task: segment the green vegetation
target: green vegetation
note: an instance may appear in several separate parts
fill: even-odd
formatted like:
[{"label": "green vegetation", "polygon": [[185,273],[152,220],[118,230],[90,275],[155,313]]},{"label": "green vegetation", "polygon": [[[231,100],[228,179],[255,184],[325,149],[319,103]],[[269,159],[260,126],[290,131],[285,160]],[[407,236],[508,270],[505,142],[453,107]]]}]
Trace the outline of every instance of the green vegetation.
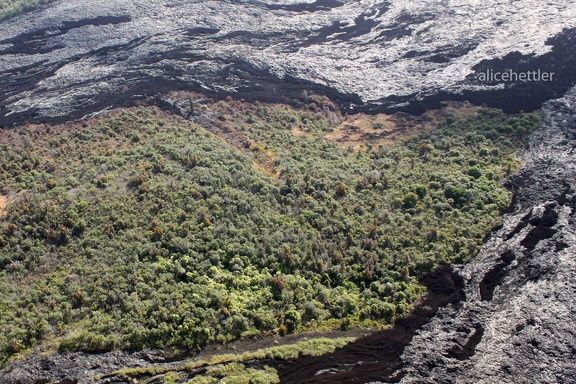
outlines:
[{"label": "green vegetation", "polygon": [[245,365],[237,363],[232,363],[223,366],[211,367],[208,368],[206,374],[196,376],[189,381],[188,384],[209,384],[216,383],[239,384],[275,384],[281,382],[275,369],[266,366],[262,369],[248,368]]},{"label": "green vegetation", "polygon": [[245,366],[251,361],[260,360],[285,360],[294,359],[300,356],[320,356],[334,351],[355,340],[354,338],[330,338],[319,338],[297,342],[297,343],[245,352],[240,354],[230,354],[216,355],[206,359],[202,359],[185,364],[176,366],[166,365],[150,366],[127,369],[111,373],[107,376],[119,375],[125,377],[141,377],[165,374],[165,381],[174,380],[180,376],[177,372],[185,372],[189,375],[195,375],[189,383],[214,383],[225,378],[228,383],[272,383],[279,382],[276,371],[266,366],[261,370]]},{"label": "green vegetation", "polygon": [[462,263],[475,254],[487,232],[499,222],[499,212],[510,204],[511,194],[498,184],[498,179],[518,165],[512,155],[525,136],[540,123],[538,114],[510,116],[488,108],[468,117],[449,116],[436,122],[438,127],[390,147],[367,146],[367,151],[344,150],[325,137],[335,123],[321,110],[296,109],[281,105],[251,105],[225,101],[214,104],[196,104],[195,113],[220,114],[214,123],[229,133],[224,139],[186,121],[148,107],[120,112],[82,124],[56,127],[30,126],[0,133],[0,194],[8,198],[7,212],[0,221],[0,366],[16,355],[39,345],[46,349],[98,351],[150,347],[195,348],[210,342],[226,342],[244,336],[271,332],[281,334],[329,325],[346,327],[366,322],[386,324],[411,312],[413,302],[425,291],[416,279],[441,263]]},{"label": "green vegetation", "polygon": [[0,21],[4,20],[17,15],[23,13],[39,8],[45,5],[55,1],[56,0],[0,0]]}]

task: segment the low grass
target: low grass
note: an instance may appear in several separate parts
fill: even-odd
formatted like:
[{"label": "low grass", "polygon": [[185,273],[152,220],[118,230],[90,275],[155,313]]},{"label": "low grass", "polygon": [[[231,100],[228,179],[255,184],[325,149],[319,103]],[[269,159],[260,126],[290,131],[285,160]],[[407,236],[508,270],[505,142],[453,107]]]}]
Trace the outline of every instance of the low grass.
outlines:
[{"label": "low grass", "polygon": [[177,383],[176,378],[181,376],[176,372],[186,372],[195,376],[189,383],[213,383],[226,377],[226,383],[274,383],[279,382],[277,374],[275,370],[266,366],[262,369],[255,369],[248,366],[250,362],[256,360],[289,360],[304,356],[320,356],[334,352],[337,348],[341,348],[347,344],[356,340],[352,337],[343,337],[341,338],[319,338],[301,341],[296,343],[266,348],[235,354],[221,354],[183,364],[171,365],[154,365],[143,367],[125,369],[110,373],[107,377],[118,376],[139,378],[158,375],[165,375],[165,382],[172,382]]},{"label": "low grass", "polygon": [[[276,370],[267,366],[262,369],[258,369],[246,367],[244,364],[234,363],[223,365],[224,366],[209,367],[205,374],[196,376],[186,383],[191,384],[207,384],[216,383],[239,384],[272,384],[279,383],[280,381]],[[178,381],[169,381],[165,379],[165,383],[178,383]]]},{"label": "low grass", "polygon": [[14,16],[34,10],[39,8],[50,3],[54,2],[56,0],[0,0],[0,22]]}]

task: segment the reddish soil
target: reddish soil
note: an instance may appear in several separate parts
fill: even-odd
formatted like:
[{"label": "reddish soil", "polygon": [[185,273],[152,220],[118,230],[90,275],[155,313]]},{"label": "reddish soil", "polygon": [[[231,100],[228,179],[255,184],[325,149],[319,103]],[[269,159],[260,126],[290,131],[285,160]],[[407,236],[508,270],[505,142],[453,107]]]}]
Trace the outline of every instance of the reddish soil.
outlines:
[{"label": "reddish soil", "polygon": [[6,208],[7,202],[7,198],[4,196],[0,195],[0,217],[2,217],[6,215],[7,213]]}]

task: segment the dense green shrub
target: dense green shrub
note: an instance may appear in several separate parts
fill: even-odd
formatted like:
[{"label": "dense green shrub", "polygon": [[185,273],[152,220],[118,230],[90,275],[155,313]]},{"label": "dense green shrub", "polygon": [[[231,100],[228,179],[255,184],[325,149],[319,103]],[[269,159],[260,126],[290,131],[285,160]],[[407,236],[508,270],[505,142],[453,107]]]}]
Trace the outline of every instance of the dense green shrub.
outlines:
[{"label": "dense green shrub", "polygon": [[0,0],[0,21],[16,15],[36,9],[44,5],[51,3],[56,0]]},{"label": "dense green shrub", "polygon": [[[2,179],[0,194],[11,196],[7,215],[0,218],[0,366],[12,355],[50,339],[63,350],[100,350],[176,346],[190,348],[210,342],[224,342],[243,335],[269,331],[291,332],[330,320],[349,326],[351,321],[391,321],[408,313],[423,289],[416,280],[441,262],[463,262],[477,251],[487,231],[498,223],[500,210],[508,206],[511,196],[497,181],[517,164],[512,155],[520,140],[539,123],[538,115],[507,116],[490,108],[464,120],[453,116],[436,130],[407,139],[404,144],[357,153],[342,149],[324,137],[332,124],[319,112],[276,105],[240,106],[224,102],[195,109],[203,112],[217,109],[226,116],[223,122],[251,145],[238,148],[195,125],[152,109],[136,109],[114,114],[66,130],[38,127],[4,132],[0,152]],[[519,127],[516,131],[482,129],[489,125]],[[305,135],[294,136],[292,129],[307,130]]]}]

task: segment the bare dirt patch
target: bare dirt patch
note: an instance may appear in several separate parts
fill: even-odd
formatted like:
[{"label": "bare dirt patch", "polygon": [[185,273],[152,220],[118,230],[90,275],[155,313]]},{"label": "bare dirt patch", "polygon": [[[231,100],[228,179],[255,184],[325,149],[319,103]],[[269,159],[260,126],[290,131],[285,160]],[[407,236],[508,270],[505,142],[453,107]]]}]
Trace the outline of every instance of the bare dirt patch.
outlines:
[{"label": "bare dirt patch", "polygon": [[8,201],[7,197],[2,195],[0,195],[0,217],[2,217],[6,215],[7,213],[7,209],[6,209]]},{"label": "bare dirt patch", "polygon": [[457,118],[465,119],[476,114],[479,108],[465,103],[452,102],[442,109],[429,111],[420,116],[416,116],[403,113],[398,113],[391,115],[382,114],[372,115],[361,113],[348,116],[331,132],[325,135],[326,139],[336,142],[342,149],[352,148],[356,151],[366,150],[371,146],[385,145],[390,146],[401,140],[418,135],[419,133],[436,129],[439,123],[452,115]]},{"label": "bare dirt patch", "polygon": [[324,137],[327,139],[335,142],[341,147],[345,149],[351,147],[356,151],[361,150],[369,145],[376,145],[380,144],[389,145],[394,142],[394,137],[401,133],[396,126],[393,120],[393,116],[387,115],[378,115],[374,116],[362,113],[350,116],[333,130]]},{"label": "bare dirt patch", "polygon": [[254,167],[265,174],[269,176],[277,179],[280,175],[280,169],[276,168],[275,164],[276,158],[271,151],[263,151],[260,156],[257,156],[257,160],[253,162]]}]

